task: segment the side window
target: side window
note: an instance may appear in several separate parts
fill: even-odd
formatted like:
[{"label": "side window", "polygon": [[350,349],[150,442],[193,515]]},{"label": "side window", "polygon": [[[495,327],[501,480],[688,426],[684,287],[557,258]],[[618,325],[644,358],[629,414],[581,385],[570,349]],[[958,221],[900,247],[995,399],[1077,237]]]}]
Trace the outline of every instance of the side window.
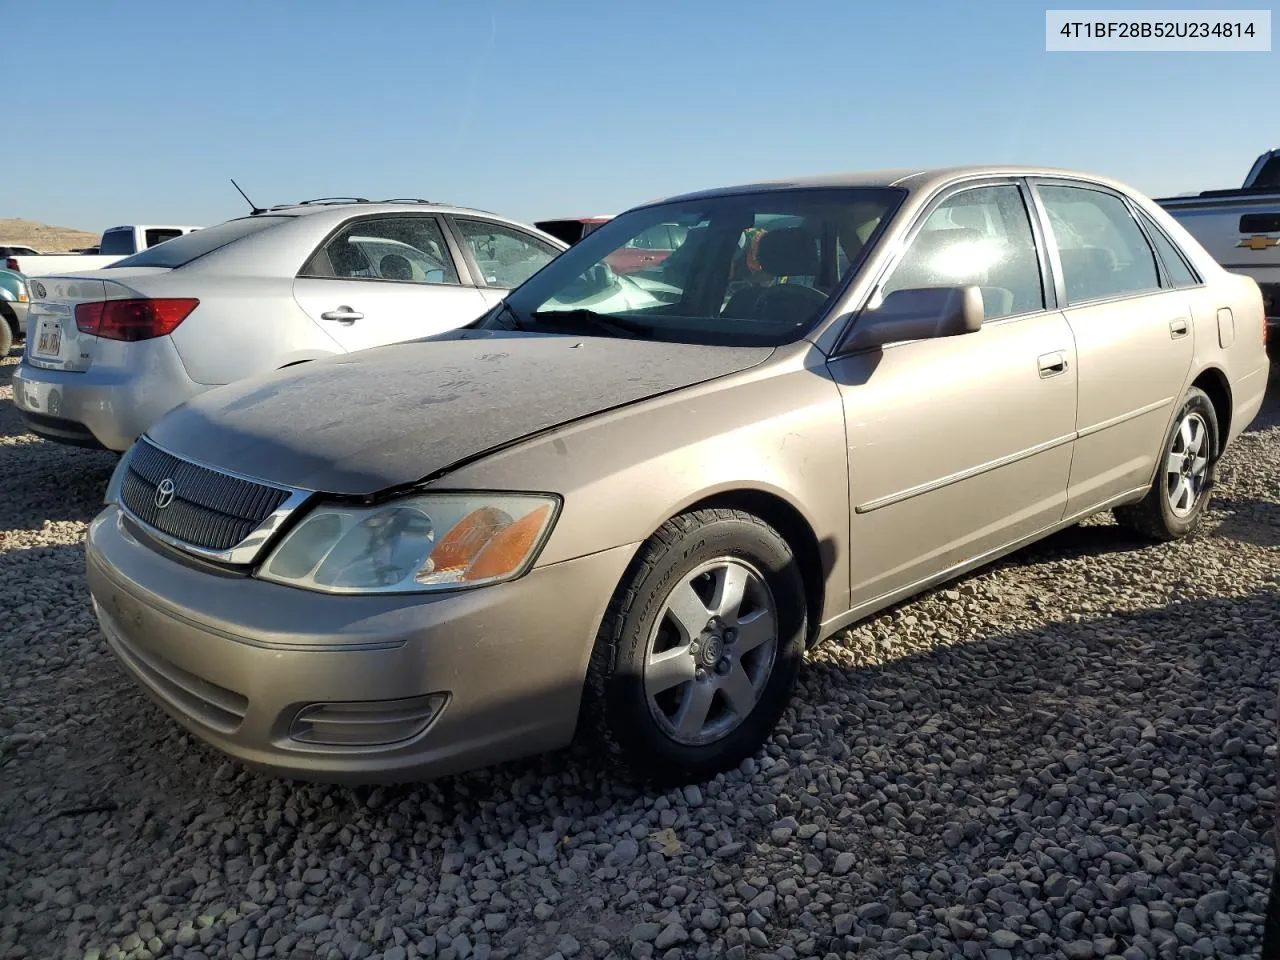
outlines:
[{"label": "side window", "polygon": [[1038,257],[1028,212],[1018,186],[1008,184],[968,189],[945,200],[927,218],[882,289],[884,295],[900,289],[940,286],[978,286],[982,289],[985,317],[990,320],[1044,309],[1044,294]]},{"label": "side window", "polygon": [[1194,286],[1200,282],[1181,252],[1162,230],[1145,214],[1139,214],[1156,250],[1160,260],[1163,264],[1171,286],[1176,287]]},{"label": "side window", "polygon": [[1124,202],[1116,196],[1086,187],[1042,185],[1039,190],[1060,256],[1069,304],[1151,291],[1159,288],[1155,255]]},{"label": "side window", "polygon": [[440,225],[433,216],[389,217],[360,220],[348,224],[319,250],[304,267],[299,276],[455,285],[460,283],[457,271],[449,254]]},{"label": "side window", "polygon": [[454,218],[479,267],[486,286],[510,289],[517,287],[560,253],[558,249],[518,230],[496,223],[460,218]]}]

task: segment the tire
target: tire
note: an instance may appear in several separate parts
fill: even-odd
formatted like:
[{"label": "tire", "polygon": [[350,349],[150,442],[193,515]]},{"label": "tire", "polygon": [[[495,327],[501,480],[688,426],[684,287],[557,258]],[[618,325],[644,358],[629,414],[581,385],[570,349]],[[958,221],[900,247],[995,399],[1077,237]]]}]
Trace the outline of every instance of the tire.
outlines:
[{"label": "tire", "polygon": [[[583,717],[592,737],[607,755],[639,778],[673,785],[704,780],[734,767],[763,747],[791,697],[805,646],[807,615],[804,581],[790,545],[774,528],[751,514],[731,509],[706,509],[683,514],[668,521],[642,545],[616,591],[596,639],[588,670]],[[742,584],[742,604],[720,603],[721,591],[733,596],[729,583]],[[726,615],[717,623],[710,622],[717,610]]]},{"label": "tire", "polygon": [[8,356],[13,345],[14,339],[14,332],[7,318],[0,317],[0,360]]},{"label": "tire", "polygon": [[[1212,402],[1202,390],[1192,387],[1185,396],[1159,454],[1157,472],[1150,489],[1141,502],[1116,509],[1114,513],[1118,522],[1142,535],[1158,541],[1168,541],[1182,538],[1192,533],[1200,523],[1211,497],[1213,478],[1219,452],[1219,426]],[[1169,472],[1168,466],[1180,459],[1177,474]]]}]

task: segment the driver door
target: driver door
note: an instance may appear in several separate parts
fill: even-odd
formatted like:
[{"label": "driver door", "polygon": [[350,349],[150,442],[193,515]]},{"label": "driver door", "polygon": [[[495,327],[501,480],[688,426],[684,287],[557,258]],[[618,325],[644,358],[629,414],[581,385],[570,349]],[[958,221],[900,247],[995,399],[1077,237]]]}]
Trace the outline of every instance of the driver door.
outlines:
[{"label": "driver door", "polygon": [[977,333],[896,343],[831,359],[828,366],[842,392],[848,448],[853,607],[898,592],[965,562],[993,552],[1060,521],[1064,514],[1075,427],[1076,371],[1074,342],[1065,318],[1046,297],[1048,270],[1032,226],[1022,185],[1009,181],[965,187],[946,194],[925,213],[903,255],[880,285],[881,294],[908,288],[975,284],[984,289],[984,324]]}]

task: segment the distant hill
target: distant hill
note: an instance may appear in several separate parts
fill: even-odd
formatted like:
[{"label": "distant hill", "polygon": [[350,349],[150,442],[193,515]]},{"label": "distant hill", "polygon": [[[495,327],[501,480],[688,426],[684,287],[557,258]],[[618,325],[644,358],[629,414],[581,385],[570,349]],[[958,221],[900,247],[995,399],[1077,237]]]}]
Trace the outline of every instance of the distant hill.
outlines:
[{"label": "distant hill", "polygon": [[100,239],[100,234],[77,229],[50,225],[19,218],[20,219],[0,219],[0,245],[10,243],[30,246],[42,252],[53,252],[66,251],[96,245]]}]

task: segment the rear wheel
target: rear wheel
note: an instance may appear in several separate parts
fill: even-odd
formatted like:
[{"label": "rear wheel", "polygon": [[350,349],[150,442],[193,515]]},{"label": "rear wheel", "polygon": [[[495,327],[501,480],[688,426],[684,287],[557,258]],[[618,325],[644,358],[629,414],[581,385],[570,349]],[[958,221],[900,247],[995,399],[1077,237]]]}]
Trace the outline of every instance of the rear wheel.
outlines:
[{"label": "rear wheel", "polygon": [[1174,540],[1190,534],[1199,524],[1209,501],[1213,474],[1219,448],[1219,426],[1212,402],[1202,390],[1193,387],[1185,397],[1162,449],[1155,478],[1146,496],[1137,504],[1116,509],[1114,513],[1120,523],[1146,536],[1159,540]]},{"label": "rear wheel", "polygon": [[763,746],[790,698],[802,657],[807,622],[803,581],[790,547],[779,533],[757,517],[734,509],[699,510],[669,520],[643,545],[619,587],[598,636],[589,669],[586,711],[592,734],[612,756],[639,775],[667,782],[701,781],[736,765]]}]

